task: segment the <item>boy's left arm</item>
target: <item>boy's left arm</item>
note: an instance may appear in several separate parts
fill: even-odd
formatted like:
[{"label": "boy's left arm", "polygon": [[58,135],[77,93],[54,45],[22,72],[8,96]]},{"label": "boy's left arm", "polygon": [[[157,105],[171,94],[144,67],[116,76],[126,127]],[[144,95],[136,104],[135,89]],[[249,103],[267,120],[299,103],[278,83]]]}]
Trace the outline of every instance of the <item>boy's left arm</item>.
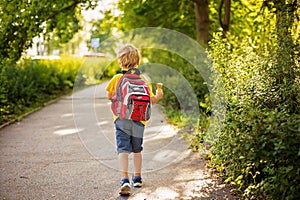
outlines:
[{"label": "boy's left arm", "polygon": [[151,99],[151,103],[153,104],[157,103],[160,99],[162,99],[164,94],[161,88],[160,90],[156,90],[156,92],[155,96],[152,96]]},{"label": "boy's left arm", "polygon": [[152,86],[151,83],[146,79],[147,78],[143,76],[142,78],[146,81],[150,90],[150,96],[151,104],[155,104],[156,103],[161,99],[162,99],[164,94],[163,93],[162,89],[158,90],[156,90],[156,94],[154,95],[152,91],[154,90],[152,90]]}]

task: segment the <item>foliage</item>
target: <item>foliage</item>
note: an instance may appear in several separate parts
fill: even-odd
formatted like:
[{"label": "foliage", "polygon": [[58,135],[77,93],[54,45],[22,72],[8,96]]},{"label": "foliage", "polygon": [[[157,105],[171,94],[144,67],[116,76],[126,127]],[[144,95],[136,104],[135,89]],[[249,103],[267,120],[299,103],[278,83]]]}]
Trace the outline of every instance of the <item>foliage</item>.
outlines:
[{"label": "foliage", "polygon": [[[220,74],[221,79],[215,79],[220,82],[216,85],[224,85],[226,101],[226,116],[223,129],[220,130],[220,136],[212,151],[212,164],[221,172],[226,179],[225,181],[234,185],[249,199],[299,199],[299,174],[300,164],[299,160],[300,132],[299,114],[300,108],[299,63],[297,63],[298,57],[294,54],[289,54],[288,60],[283,56],[278,57],[278,52],[293,50],[293,44],[281,46],[261,52],[256,49],[254,45],[249,44],[247,37],[238,47],[234,47],[224,40],[218,39],[211,43],[211,56],[214,61],[214,72]],[[288,63],[288,69],[282,63]]]},{"label": "foliage", "polygon": [[132,0],[120,0],[118,3],[118,9],[123,12],[119,17],[120,30],[122,31],[136,28],[145,27],[162,27],[178,31],[184,33],[192,38],[196,38],[195,28],[194,15],[194,5],[192,1],[183,0],[179,1],[170,1],[172,0],[164,1],[154,0],[150,1]]},{"label": "foliage", "polygon": [[[191,129],[189,123],[181,125],[182,129],[181,131],[183,136],[190,145],[190,149],[191,149],[194,151],[199,151],[203,152],[202,150],[205,148],[207,150],[211,147],[207,141],[207,133],[209,129],[211,121],[209,116],[206,115],[208,114],[202,113],[201,113],[199,117],[199,120],[197,125],[195,129]],[[189,122],[189,119],[184,120]]]},{"label": "foliage", "polygon": [[[91,32],[91,38],[99,38],[100,42],[102,42],[112,36],[114,29],[116,29],[118,26],[117,21],[117,17],[113,16],[112,11],[109,10],[104,13],[104,18],[97,21],[93,23],[93,29]],[[97,53],[99,50],[98,48]]]},{"label": "foliage", "polygon": [[[192,38],[196,39],[195,12],[195,6],[193,1],[183,0],[177,1],[175,2],[171,0],[163,1],[153,0],[155,1],[125,0],[120,0],[118,3],[118,9],[123,12],[119,17],[117,26],[120,31],[143,27],[162,27],[178,31],[187,35]],[[236,1],[231,1],[230,28],[230,34],[240,38],[239,39],[246,37],[255,42],[259,46],[270,46],[273,44],[268,37],[271,32],[274,31],[275,25],[274,16],[271,18],[263,18],[265,12],[271,12],[274,10],[262,9],[263,1],[258,2],[253,0],[247,1],[238,0]],[[221,0],[215,0],[213,1],[209,1],[209,18],[210,34],[212,35],[216,32],[221,30],[221,25],[220,27],[218,8]],[[232,44],[239,45],[238,41],[230,41]]]},{"label": "foliage", "polygon": [[[240,41],[247,39],[250,45],[255,45],[255,50],[262,50],[265,48],[270,48],[273,46],[275,38],[270,38],[270,36],[276,29],[276,23],[275,16],[270,14],[274,12],[274,8],[266,9],[263,6],[265,1],[260,1],[250,0],[246,1],[240,0],[235,1],[231,1],[230,25],[229,32],[229,38],[228,42],[232,45],[232,48],[238,47],[240,45]],[[210,1],[210,19],[211,23],[212,35],[213,35],[217,32],[221,31],[220,24],[217,22],[218,18],[218,6],[220,1]]]},{"label": "foliage", "polygon": [[[212,151],[211,164],[219,170],[224,177],[226,182],[233,184],[248,199],[299,199],[299,170],[300,164],[299,160],[300,132],[299,114],[300,106],[300,93],[299,40],[299,18],[294,17],[299,10],[299,6],[296,1],[264,1],[269,5],[252,13],[247,21],[254,19],[255,32],[249,30],[249,34],[236,34],[234,29],[226,42],[215,35],[216,40],[211,43],[210,55],[215,64],[213,69],[215,73],[214,81],[216,86],[221,86],[225,90],[226,116],[223,127],[219,132],[219,140],[215,143]],[[220,87],[215,87],[215,93],[224,93]]]},{"label": "foliage", "polygon": [[107,61],[100,58],[83,58],[64,55],[60,59],[54,60],[21,60],[16,64],[13,62],[10,63],[6,62],[1,63],[0,73],[1,77],[0,82],[0,125],[26,112],[32,108],[42,106],[44,103],[61,95],[69,92],[75,87],[83,87],[92,84],[96,84],[103,80],[112,76],[116,73],[115,63],[113,63],[109,66],[107,66]]},{"label": "foliage", "polygon": [[67,58],[66,59],[53,61],[45,60],[23,60],[16,64],[12,62],[10,63],[3,63],[1,67],[1,73],[0,86],[1,94],[0,98],[1,104],[0,110],[1,114],[0,124],[4,123],[15,117],[15,116],[25,112],[30,107],[34,107],[39,105],[58,95],[68,91],[72,88],[79,68],[82,62],[81,59]]},{"label": "foliage", "polygon": [[59,38],[61,42],[66,42],[72,38],[73,36],[80,28],[78,24],[79,20],[80,4],[85,5],[86,9],[95,6],[95,4],[92,0],[70,0],[66,1],[54,0],[53,1],[41,0],[24,1],[14,0],[9,1],[1,0],[0,3],[0,40],[1,38],[0,47],[0,60],[7,59],[17,61],[21,56],[22,52],[32,45],[32,39],[42,33],[48,37]]}]

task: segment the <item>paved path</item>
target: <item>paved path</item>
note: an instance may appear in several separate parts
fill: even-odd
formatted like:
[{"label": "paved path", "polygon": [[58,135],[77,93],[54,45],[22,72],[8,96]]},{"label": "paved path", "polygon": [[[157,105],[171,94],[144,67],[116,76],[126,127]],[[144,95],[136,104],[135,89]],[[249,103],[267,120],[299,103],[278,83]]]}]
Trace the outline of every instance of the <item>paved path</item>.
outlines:
[{"label": "paved path", "polygon": [[119,173],[117,169],[113,121],[109,107],[109,103],[105,98],[104,84],[76,92],[71,96],[67,96],[48,106],[28,116],[20,122],[11,125],[0,130],[0,199],[8,199],[17,200],[28,199],[32,200],[57,199],[61,200],[88,199],[98,200],[103,199],[145,199],[149,200],[170,199],[235,199],[230,195],[228,187],[220,183],[205,166],[205,162],[200,154],[192,153],[187,149],[187,145],[165,121],[157,106],[153,110],[152,120],[148,124],[146,128],[143,156],[143,177],[145,184],[142,189],[134,190],[132,195],[128,197],[122,197],[118,196],[119,182]]}]

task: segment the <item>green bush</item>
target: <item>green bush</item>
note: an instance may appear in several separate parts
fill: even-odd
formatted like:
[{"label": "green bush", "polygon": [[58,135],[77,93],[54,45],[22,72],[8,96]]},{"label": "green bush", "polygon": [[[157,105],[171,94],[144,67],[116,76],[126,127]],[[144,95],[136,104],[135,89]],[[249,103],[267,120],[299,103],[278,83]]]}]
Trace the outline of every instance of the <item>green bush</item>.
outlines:
[{"label": "green bush", "polygon": [[99,83],[100,80],[108,77],[114,75],[117,67],[107,67],[108,60],[100,58],[82,58],[63,55],[61,59],[53,60],[20,60],[17,64],[12,62],[6,62],[2,61],[0,64],[0,73],[1,77],[0,82],[0,125],[15,118],[33,108],[41,106],[44,103],[60,95],[71,91],[75,83],[79,86],[83,86],[89,84],[94,84]]},{"label": "green bush", "polygon": [[31,107],[35,107],[38,106],[62,93],[69,92],[72,87],[79,68],[81,64],[80,60],[72,59],[72,61],[63,59],[54,61],[44,60],[21,60],[18,64],[7,62],[1,62],[1,73],[0,88],[1,94],[0,98],[1,104],[0,110],[1,114],[0,124],[4,123],[25,112]]},{"label": "green bush", "polygon": [[295,60],[289,63],[289,70],[280,71],[283,67],[276,56],[276,51],[260,51],[250,46],[248,42],[240,42],[240,46],[233,49],[225,40],[217,39],[217,41],[211,43],[212,48],[211,52],[211,56],[214,61],[214,73],[219,74],[220,79],[216,79],[216,84],[223,87],[225,91],[226,105],[226,115],[223,126],[219,133],[220,135],[212,150],[211,164],[215,166],[221,173],[224,177],[226,182],[234,185],[243,195],[249,199],[300,199],[300,179],[300,153],[299,149],[300,145],[300,105],[299,66]]}]

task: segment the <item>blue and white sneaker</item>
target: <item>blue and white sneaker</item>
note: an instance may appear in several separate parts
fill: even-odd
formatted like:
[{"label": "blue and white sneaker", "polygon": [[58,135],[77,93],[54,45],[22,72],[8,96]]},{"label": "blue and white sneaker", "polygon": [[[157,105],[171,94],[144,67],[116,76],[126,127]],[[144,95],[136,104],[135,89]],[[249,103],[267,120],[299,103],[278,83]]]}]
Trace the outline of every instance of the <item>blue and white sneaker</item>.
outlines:
[{"label": "blue and white sneaker", "polygon": [[120,184],[121,186],[119,194],[122,195],[130,195],[131,188],[130,183],[128,178],[123,178],[122,180],[121,178]]},{"label": "blue and white sneaker", "polygon": [[143,184],[141,176],[134,176],[132,179],[132,183],[134,187],[142,187]]}]

